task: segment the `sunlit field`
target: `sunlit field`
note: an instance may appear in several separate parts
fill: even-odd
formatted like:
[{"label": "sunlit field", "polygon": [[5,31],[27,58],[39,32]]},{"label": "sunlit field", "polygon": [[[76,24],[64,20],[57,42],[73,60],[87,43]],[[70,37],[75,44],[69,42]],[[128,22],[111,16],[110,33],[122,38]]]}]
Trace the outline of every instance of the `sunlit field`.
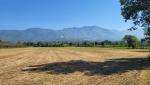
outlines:
[{"label": "sunlit field", "polygon": [[149,52],[147,51],[149,50],[133,49],[120,49],[106,48],[74,47],[57,47],[55,48],[16,48],[4,49],[0,49],[0,85],[149,85],[150,83],[150,64],[148,61],[147,56]]}]

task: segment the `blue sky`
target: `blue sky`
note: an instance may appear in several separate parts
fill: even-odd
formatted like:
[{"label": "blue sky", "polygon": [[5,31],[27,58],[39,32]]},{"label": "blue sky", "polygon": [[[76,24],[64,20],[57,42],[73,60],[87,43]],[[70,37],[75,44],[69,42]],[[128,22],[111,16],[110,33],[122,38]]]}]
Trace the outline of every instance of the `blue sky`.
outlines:
[{"label": "blue sky", "polygon": [[19,30],[30,28],[44,28],[59,29],[72,27],[89,26],[94,25],[110,29],[116,29],[123,30],[129,28],[131,25],[131,23],[125,23],[122,16],[121,15],[120,5],[119,0],[0,0],[0,29],[21,29]]}]

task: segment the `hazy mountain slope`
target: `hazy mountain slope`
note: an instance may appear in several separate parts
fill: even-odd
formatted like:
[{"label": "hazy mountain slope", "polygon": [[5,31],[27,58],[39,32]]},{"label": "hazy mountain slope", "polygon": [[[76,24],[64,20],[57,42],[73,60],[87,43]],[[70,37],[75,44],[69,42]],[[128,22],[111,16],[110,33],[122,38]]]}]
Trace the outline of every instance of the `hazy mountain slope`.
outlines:
[{"label": "hazy mountain slope", "polygon": [[48,29],[33,28],[29,29],[20,31],[16,30],[0,30],[0,38],[1,40],[14,41],[53,41],[57,40],[57,36],[56,31]]},{"label": "hazy mountain slope", "polygon": [[28,29],[23,31],[24,35],[23,33],[23,39],[26,41],[56,41],[58,38],[56,31],[48,29],[47,29],[33,28],[32,29]]},{"label": "hazy mountain slope", "polygon": [[111,30],[106,29],[96,26],[86,26],[82,27],[66,28],[62,30],[40,29],[41,28],[33,28],[25,30],[0,30],[0,38],[1,40],[12,41],[16,42],[19,41],[33,41],[31,42],[40,41],[76,41],[91,40],[95,41],[96,40],[101,41],[106,40],[110,40],[114,41],[122,39],[122,37],[126,34],[131,34],[136,35],[140,38],[143,37],[143,34],[141,30],[138,30],[134,32],[130,32],[126,30],[125,31]]},{"label": "hazy mountain slope", "polygon": [[60,30],[60,34],[62,34],[63,38],[67,40],[73,39],[78,40],[107,40],[105,39],[110,40],[117,40],[121,38],[121,37],[118,36],[119,32],[114,31],[110,30],[109,30],[95,26],[84,26],[86,27],[74,28],[67,28],[63,30]]}]

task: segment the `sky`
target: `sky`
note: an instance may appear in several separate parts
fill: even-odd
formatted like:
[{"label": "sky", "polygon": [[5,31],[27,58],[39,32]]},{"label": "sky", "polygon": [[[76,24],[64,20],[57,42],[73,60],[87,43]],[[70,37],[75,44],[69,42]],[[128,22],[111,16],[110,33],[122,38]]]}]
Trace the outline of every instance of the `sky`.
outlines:
[{"label": "sky", "polygon": [[7,29],[5,30],[14,29],[21,30],[29,28],[48,28],[58,30],[64,28],[76,27],[89,26],[99,26],[104,28],[111,29],[122,30],[127,29],[131,26],[131,22],[125,23],[123,18],[121,15],[121,9],[120,5],[119,0],[0,0],[0,29]]}]

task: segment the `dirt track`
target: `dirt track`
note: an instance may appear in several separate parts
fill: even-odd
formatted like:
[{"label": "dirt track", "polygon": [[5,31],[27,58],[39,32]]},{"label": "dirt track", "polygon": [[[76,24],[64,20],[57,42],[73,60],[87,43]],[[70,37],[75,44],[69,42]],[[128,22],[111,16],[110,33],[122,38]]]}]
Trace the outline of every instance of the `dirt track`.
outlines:
[{"label": "dirt track", "polygon": [[150,63],[148,63],[145,57],[149,54],[146,50],[141,50],[113,49],[91,48],[17,48],[15,49],[0,49],[0,85],[148,85],[150,82],[149,78],[150,72],[149,74]]}]

